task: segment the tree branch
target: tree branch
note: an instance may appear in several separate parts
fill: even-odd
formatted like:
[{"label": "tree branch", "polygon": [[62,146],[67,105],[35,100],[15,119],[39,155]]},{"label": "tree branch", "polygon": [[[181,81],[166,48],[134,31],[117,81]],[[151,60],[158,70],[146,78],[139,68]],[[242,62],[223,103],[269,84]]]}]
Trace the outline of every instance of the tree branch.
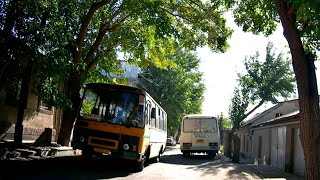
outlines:
[{"label": "tree branch", "polygon": [[[98,64],[99,60],[94,60],[90,61],[87,65],[87,66],[85,70],[84,69],[84,74],[87,74],[92,68]],[[106,50],[104,51],[107,53],[111,52],[112,48],[111,47]]]},{"label": "tree branch", "polygon": [[187,21],[190,23],[193,23],[191,21],[180,15],[179,14],[175,14],[167,9],[163,8],[160,9],[162,9],[169,14],[175,17],[177,17]]},{"label": "tree branch", "polygon": [[266,101],[263,99],[259,102],[259,104],[255,106],[252,110],[247,113],[241,118],[242,120],[242,121],[246,118],[258,108],[262,105],[264,105],[262,104]]},{"label": "tree branch", "polygon": [[89,24],[91,21],[93,17],[95,12],[100,8],[105,5],[110,3],[112,1],[110,0],[102,0],[102,1],[95,3],[92,4],[87,14],[86,15],[85,19],[82,23],[78,37],[77,42],[77,53],[75,54],[74,61],[75,63],[79,63],[81,58],[82,50],[83,45],[85,36],[88,28]]},{"label": "tree branch", "polygon": [[97,50],[101,43],[104,37],[104,36],[108,31],[111,32],[118,30],[119,28],[125,21],[130,15],[132,13],[129,13],[129,14],[122,19],[121,19],[119,23],[116,24],[109,28],[102,24],[99,30],[98,36],[97,37],[94,43],[91,47],[89,51],[86,56],[84,61],[88,64],[89,64],[92,59],[92,58],[94,54]]}]

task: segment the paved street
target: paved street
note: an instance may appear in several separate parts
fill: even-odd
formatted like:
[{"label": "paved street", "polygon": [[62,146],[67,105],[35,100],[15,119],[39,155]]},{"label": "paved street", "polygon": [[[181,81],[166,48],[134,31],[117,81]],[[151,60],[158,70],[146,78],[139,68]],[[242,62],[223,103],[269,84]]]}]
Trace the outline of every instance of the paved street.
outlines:
[{"label": "paved street", "polygon": [[266,178],[268,177],[262,175],[258,170],[247,164],[235,164],[228,161],[228,159],[221,155],[218,155],[214,160],[202,155],[194,156],[190,158],[183,158],[178,145],[177,146],[168,148],[162,157],[161,162],[151,164],[145,168],[142,172],[136,173],[132,172],[132,163],[125,161],[118,161],[102,158],[95,158],[90,161],[82,161],[79,156],[65,157],[58,157],[38,160],[26,161],[0,161],[1,172],[0,175],[0,179],[56,179],[61,180],[65,179],[72,180],[88,179],[92,180],[97,179],[126,179],[131,180],[150,179],[154,180],[163,179],[182,179],[186,180],[191,179],[222,179],[247,179],[245,180]]}]

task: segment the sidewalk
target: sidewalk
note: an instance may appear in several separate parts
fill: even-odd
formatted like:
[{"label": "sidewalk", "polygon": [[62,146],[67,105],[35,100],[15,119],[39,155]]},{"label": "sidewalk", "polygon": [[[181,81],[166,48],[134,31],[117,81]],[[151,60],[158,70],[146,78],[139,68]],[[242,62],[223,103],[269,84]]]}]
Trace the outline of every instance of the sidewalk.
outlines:
[{"label": "sidewalk", "polygon": [[[258,176],[265,180],[269,179],[276,180],[304,180],[304,178],[293,174],[288,173],[278,168],[274,167],[270,165],[258,164],[254,164],[250,162],[250,160],[242,158],[240,158],[240,162],[239,164],[245,165],[250,168],[251,168],[254,173]],[[224,158],[225,161],[232,162],[230,158],[224,156],[223,154],[221,155],[225,157]]]},{"label": "sidewalk", "polygon": [[296,175],[285,172],[282,170],[277,168],[270,165],[265,165],[259,164],[261,165],[248,164],[248,166],[255,170],[258,174],[259,173],[263,180],[264,179],[275,179],[292,180],[304,180],[304,178],[302,177],[296,176]]},{"label": "sidewalk", "polygon": [[66,156],[76,156],[81,155],[81,151],[79,150],[75,150],[71,147],[56,145],[57,144],[53,144],[50,146],[32,146],[32,144],[28,143],[22,144],[24,145],[20,148],[16,149],[17,148],[12,148],[11,144],[7,142],[1,142],[0,145],[0,160],[28,160],[37,159],[48,158]]}]

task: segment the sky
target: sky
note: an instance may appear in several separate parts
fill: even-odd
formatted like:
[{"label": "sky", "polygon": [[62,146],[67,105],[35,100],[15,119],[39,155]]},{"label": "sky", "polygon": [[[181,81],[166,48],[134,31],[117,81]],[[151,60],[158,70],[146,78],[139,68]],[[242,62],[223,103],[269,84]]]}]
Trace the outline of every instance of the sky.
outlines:
[{"label": "sky", "polygon": [[[202,113],[205,114],[218,115],[222,112],[224,116],[228,116],[228,110],[231,98],[232,98],[234,88],[236,85],[237,73],[245,72],[243,62],[246,56],[254,55],[256,51],[259,51],[261,60],[263,60],[265,53],[265,49],[269,41],[273,43],[276,50],[276,52],[284,51],[288,52],[288,47],[287,42],[282,33],[283,30],[280,24],[276,30],[270,37],[265,37],[262,35],[254,35],[251,33],[244,33],[241,28],[237,27],[230,14],[226,16],[228,26],[235,30],[230,40],[229,41],[230,47],[226,53],[214,53],[210,51],[208,47],[198,48],[197,51],[197,55],[200,60],[200,64],[199,71],[203,72],[203,78],[206,86],[206,90],[204,95],[205,99],[202,106]],[[264,105],[255,113],[263,111],[271,107],[273,105],[269,104],[268,105]],[[320,77],[319,72],[320,70],[317,70],[317,77]],[[317,68],[318,66],[319,62],[315,62]]]}]

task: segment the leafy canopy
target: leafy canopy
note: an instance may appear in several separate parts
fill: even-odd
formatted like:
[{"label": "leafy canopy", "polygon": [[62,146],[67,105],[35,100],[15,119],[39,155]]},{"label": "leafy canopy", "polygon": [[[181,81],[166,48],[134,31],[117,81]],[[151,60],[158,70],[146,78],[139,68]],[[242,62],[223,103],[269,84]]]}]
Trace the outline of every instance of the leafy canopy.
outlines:
[{"label": "leafy canopy", "polygon": [[169,58],[176,63],[177,66],[166,69],[162,69],[152,66],[148,68],[144,69],[144,74],[148,76],[141,79],[142,87],[146,89],[153,97],[157,101],[158,101],[167,113],[168,115],[168,130],[170,134],[174,134],[180,126],[182,117],[187,114],[200,113],[203,100],[203,95],[205,87],[202,81],[202,73],[199,72],[198,69],[200,61],[194,54],[182,48],[177,50],[174,55]]},{"label": "leafy canopy", "polygon": [[[242,75],[238,73],[238,86],[234,89],[234,94],[229,107],[229,116],[235,128],[239,127],[241,122],[249,115],[259,107],[266,102],[277,103],[279,97],[286,99],[293,93],[295,88],[294,83],[295,81],[294,74],[290,67],[290,60],[283,58],[283,53],[276,54],[273,48],[273,44],[269,42],[266,48],[266,56],[263,62],[259,61],[259,52],[256,52],[256,54],[245,58],[244,64],[245,64],[246,73]],[[249,105],[255,105],[249,112],[248,110]]]},{"label": "leafy canopy", "polygon": [[[251,32],[255,34],[262,33],[267,36],[271,34],[275,31],[277,24],[281,21],[277,12],[275,4],[273,0],[267,0],[263,1],[257,0],[246,0],[236,1],[232,0],[228,1],[233,7],[233,14],[237,25],[242,27],[245,32]],[[319,26],[320,20],[320,1],[310,0],[300,1],[302,0],[291,0],[287,2],[291,9],[290,11],[294,13],[296,23],[295,25],[299,31],[300,37],[303,42],[305,48],[310,52],[314,52],[319,51],[320,47],[319,36],[320,38],[320,30]]]},{"label": "leafy canopy", "polygon": [[[46,91],[37,93],[50,102],[58,97],[56,89],[73,74],[80,74],[82,82],[95,81],[103,82],[107,73],[119,73],[119,59],[144,67],[153,64],[157,67],[164,68],[175,65],[168,57],[173,54],[178,44],[190,49],[194,49],[199,46],[208,45],[212,51],[223,52],[228,48],[227,40],[231,35],[232,31],[224,25],[226,21],[222,15],[225,10],[223,0],[201,2],[201,0],[193,1],[189,0],[179,1],[166,0],[162,1],[144,0],[139,1],[131,0],[126,1],[108,0],[80,0],[25,1],[7,0],[0,3],[1,9],[0,14],[1,18],[0,27],[1,50],[5,56],[1,56],[1,64],[3,68],[6,63],[11,63],[20,67],[23,63],[20,57],[33,61],[35,78],[40,80],[35,91]],[[13,47],[11,40],[20,43]],[[119,52],[123,53],[123,57],[119,57]],[[47,88],[38,88],[45,85]],[[7,76],[15,76],[11,74]]]}]

